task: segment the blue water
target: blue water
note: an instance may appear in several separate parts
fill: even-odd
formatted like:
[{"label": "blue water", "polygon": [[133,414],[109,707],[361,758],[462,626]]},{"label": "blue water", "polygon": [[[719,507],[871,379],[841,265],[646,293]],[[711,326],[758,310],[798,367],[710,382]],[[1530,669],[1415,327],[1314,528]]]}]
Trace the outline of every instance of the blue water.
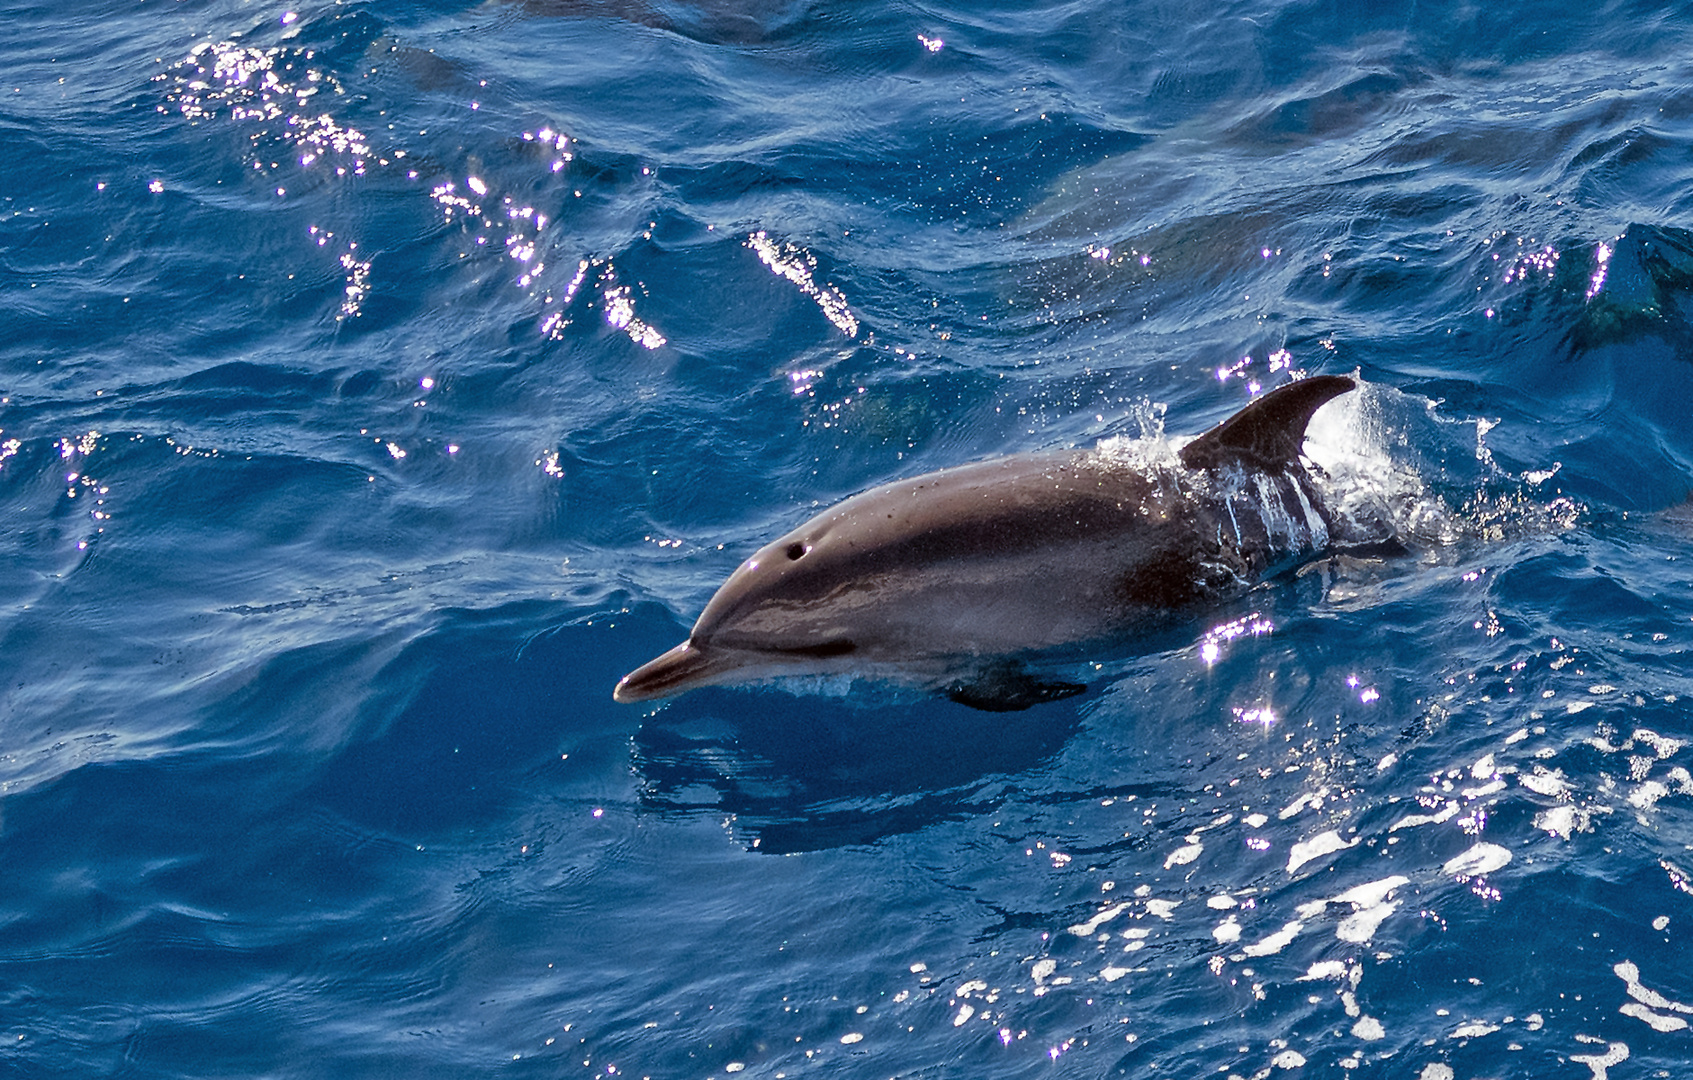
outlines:
[{"label": "blue water", "polygon": [[[0,17],[0,1060],[17,1076],[579,1077],[1678,1076],[1693,1053],[1693,750],[1690,556],[1693,418],[1693,16],[1652,3],[1339,5],[644,3],[206,3],[4,5]],[[1364,389],[1318,417],[1312,440],[1336,504],[1405,542],[1317,561],[1143,649],[1103,656],[1086,696],[993,716],[859,679],[707,690],[645,708],[612,703],[615,679],[677,641],[737,561],[831,501],[884,481],[1001,453],[1200,431],[1288,373],[1356,373]]]}]

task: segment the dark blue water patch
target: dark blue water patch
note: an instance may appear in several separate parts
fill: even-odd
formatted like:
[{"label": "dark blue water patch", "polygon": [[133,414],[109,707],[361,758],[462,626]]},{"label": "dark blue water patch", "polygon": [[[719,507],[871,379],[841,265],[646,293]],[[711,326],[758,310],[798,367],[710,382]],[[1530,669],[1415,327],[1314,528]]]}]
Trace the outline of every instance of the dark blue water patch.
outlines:
[{"label": "dark blue water patch", "polygon": [[[515,610],[452,613],[394,658],[380,676],[385,684],[408,689],[387,699],[365,701],[350,731],[353,740],[315,780],[312,797],[361,826],[404,836],[430,836],[500,820],[524,791],[560,772],[559,746],[571,747],[576,759],[569,772],[591,771],[606,764],[604,754],[618,754],[621,711],[611,703],[610,687],[622,673],[616,659],[603,656],[584,665],[579,641],[600,636],[587,626],[536,633],[537,606],[527,605]],[[564,688],[601,686],[604,694],[577,696]]]},{"label": "dark blue water patch", "polygon": [[[8,807],[8,847],[19,860],[17,883],[29,882],[44,897],[66,890],[50,924],[13,920],[6,927],[9,978],[24,1012],[38,1018],[31,1060],[45,1066],[57,1061],[126,1063],[138,1075],[166,1075],[170,1069],[244,1061],[253,1067],[306,1053],[308,1045],[336,1042],[335,1026],[347,1022],[311,1004],[311,997],[357,985],[373,1006],[390,1009],[440,981],[440,927],[414,926],[379,951],[389,969],[366,967],[375,937],[332,913],[363,909],[383,920],[410,849],[347,830],[294,802],[273,762],[233,768],[215,756],[85,769],[48,790]],[[101,868],[93,880],[71,881],[60,871],[67,848],[51,836],[71,806],[79,823],[78,863]],[[267,1034],[245,1031],[237,1017],[278,1021]],[[309,1036],[294,1021],[324,1027]]]}]

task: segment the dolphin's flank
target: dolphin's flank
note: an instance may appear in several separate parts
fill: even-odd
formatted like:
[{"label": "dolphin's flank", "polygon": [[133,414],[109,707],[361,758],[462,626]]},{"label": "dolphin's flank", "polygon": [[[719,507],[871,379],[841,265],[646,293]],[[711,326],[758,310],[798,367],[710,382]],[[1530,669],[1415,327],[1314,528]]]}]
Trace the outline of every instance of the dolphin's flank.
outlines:
[{"label": "dolphin's flank", "polygon": [[698,687],[784,676],[866,670],[928,685],[973,708],[1017,709],[1082,691],[1078,684],[1039,681],[1025,674],[1019,658],[1045,649],[1119,637],[1174,611],[1221,600],[1245,590],[1272,568],[1313,556],[1329,544],[1330,521],[1300,459],[1307,424],[1324,402],[1355,388],[1349,377],[1315,375],[1272,390],[1180,449],[1179,464],[1141,469],[1100,451],[1054,451],[999,458],[890,483],[845,500],[761,549],[735,571],[707,604],[686,641],[623,677],[613,694],[620,703],[667,697]]}]

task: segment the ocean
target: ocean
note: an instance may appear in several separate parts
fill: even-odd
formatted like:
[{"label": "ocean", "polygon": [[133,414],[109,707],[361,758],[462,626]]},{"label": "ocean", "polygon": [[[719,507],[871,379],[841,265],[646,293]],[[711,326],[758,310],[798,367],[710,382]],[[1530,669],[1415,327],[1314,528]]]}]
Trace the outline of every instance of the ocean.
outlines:
[{"label": "ocean", "polygon": [[[1693,662],[1693,12],[1672,4],[985,3],[621,0],[0,4],[0,987],[0,1064],[15,1077],[1330,1078],[1680,1077],[1693,1059]],[[1307,449],[1332,507],[1392,542],[1328,552],[1141,644],[1093,654],[1087,693],[1019,712],[988,713],[867,677],[789,679],[619,706],[616,679],[681,640],[718,584],[750,553],[835,501],[881,483],[1003,454],[1186,438],[1302,374],[1351,374],[1361,387],[1317,414]]]}]

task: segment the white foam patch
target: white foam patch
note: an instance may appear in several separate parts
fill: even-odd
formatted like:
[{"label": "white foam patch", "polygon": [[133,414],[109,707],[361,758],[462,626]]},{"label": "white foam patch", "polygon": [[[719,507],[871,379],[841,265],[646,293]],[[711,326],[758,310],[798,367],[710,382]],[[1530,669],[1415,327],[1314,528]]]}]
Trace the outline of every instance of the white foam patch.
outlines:
[{"label": "white foam patch", "polygon": [[1184,846],[1171,853],[1167,858],[1164,864],[1164,869],[1169,869],[1175,866],[1189,864],[1195,861],[1203,850],[1203,843],[1193,843]]},{"label": "white foam patch", "polygon": [[1232,916],[1213,929],[1212,935],[1219,943],[1230,944],[1239,940],[1242,929],[1240,924]]},{"label": "white foam patch", "polygon": [[1333,898],[1327,903],[1349,903],[1359,907],[1373,906],[1385,899],[1397,888],[1409,883],[1409,878],[1396,875],[1355,886]]},{"label": "white foam patch", "polygon": [[[1619,1010],[1623,1015],[1638,1019],[1660,1032],[1683,1030],[1689,1027],[1689,1021],[1684,1016],[1693,1014],[1693,1006],[1672,1000],[1642,984],[1638,967],[1632,961],[1622,961],[1613,966],[1613,972],[1624,981],[1627,992],[1634,1000],[1621,1006]],[[1664,1015],[1665,1012],[1683,1015]]]},{"label": "white foam patch", "polygon": [[1178,451],[1195,436],[1168,437],[1164,429],[1165,406],[1142,399],[1133,411],[1140,430],[1138,436],[1118,435],[1101,439],[1095,446],[1095,452],[1112,463],[1149,473],[1182,468]]},{"label": "white foam patch", "polygon": [[1351,1030],[1353,1036],[1364,1041],[1377,1041],[1385,1037],[1385,1030],[1379,1020],[1370,1016],[1362,1016],[1356,1021]]},{"label": "white foam patch", "polygon": [[1331,830],[1308,840],[1296,843],[1291,847],[1287,868],[1290,874],[1306,863],[1331,853],[1348,848],[1358,843],[1356,838],[1351,841],[1343,840],[1336,831]]},{"label": "white foam patch", "polygon": [[1302,918],[1314,918],[1322,914],[1330,904],[1350,904],[1354,912],[1341,920],[1335,935],[1341,940],[1356,944],[1366,943],[1372,938],[1382,922],[1400,906],[1398,900],[1390,900],[1391,892],[1410,881],[1405,877],[1396,875],[1357,886],[1329,900],[1319,900],[1302,905],[1296,910]]},{"label": "white foam patch", "polygon": [[1480,1037],[1496,1032],[1500,1029],[1499,1025],[1491,1024],[1484,1021],[1470,1021],[1460,1025],[1451,1033],[1450,1038],[1463,1039]]},{"label": "white foam patch", "polygon": [[1171,919],[1174,909],[1180,905],[1181,901],[1154,899],[1146,900],[1146,906],[1148,913],[1161,919],[1167,920]]},{"label": "white foam patch", "polygon": [[1631,739],[1621,745],[1612,744],[1604,735],[1594,735],[1585,740],[1586,744],[1607,754],[1617,754],[1633,747],[1633,740]]},{"label": "white foam patch", "polygon": [[1291,803],[1278,812],[1278,819],[1285,820],[1308,808],[1321,807],[1323,794],[1318,792],[1308,792],[1301,795]]},{"label": "white foam patch", "polygon": [[1312,964],[1305,975],[1299,977],[1299,981],[1312,981],[1344,978],[1347,973],[1347,966],[1343,961],[1332,960],[1316,962]]},{"label": "white foam patch", "polygon": [[1548,770],[1543,766],[1536,765],[1532,774],[1520,776],[1518,782],[1524,787],[1539,794],[1553,798],[1561,798],[1567,796],[1572,788],[1561,769]]},{"label": "white foam patch", "polygon": [[1565,840],[1570,839],[1574,832],[1586,831],[1588,823],[1587,815],[1578,812],[1576,807],[1567,804],[1554,807],[1537,814],[1533,820],[1534,827]]},{"label": "white foam patch", "polygon": [[[1592,1071],[1592,1080],[1608,1080],[1608,1068],[1628,1059],[1630,1051],[1627,1045],[1619,1042],[1607,1043],[1606,1051],[1602,1054],[1584,1055],[1570,1054],[1570,1061],[1587,1065]],[[1603,1041],[1592,1037],[1576,1036],[1584,1041]]]},{"label": "white foam patch", "polygon": [[1366,944],[1372,939],[1382,922],[1401,906],[1398,901],[1391,901],[1360,909],[1342,920],[1336,929],[1337,939],[1357,944]]},{"label": "white foam patch", "polygon": [[1507,783],[1503,778],[1499,778],[1479,787],[1462,789],[1460,793],[1465,799],[1474,800],[1499,792],[1506,788]]},{"label": "white foam patch", "polygon": [[1659,760],[1664,760],[1678,752],[1687,745],[1685,741],[1661,736],[1648,729],[1637,729],[1632,736],[1633,741],[1644,743],[1651,748]]},{"label": "white foam patch", "polygon": [[1635,789],[1628,797],[1629,804],[1641,811],[1648,811],[1655,808],[1657,802],[1666,796],[1670,794],[1670,789],[1663,783],[1656,781],[1646,781]]},{"label": "white foam patch", "polygon": [[1481,841],[1462,854],[1448,861],[1442,868],[1443,873],[1465,878],[1481,876],[1502,868],[1512,862],[1512,855],[1508,850],[1498,845]]},{"label": "white foam patch", "polygon": [[1075,935],[1085,937],[1093,935],[1101,925],[1114,919],[1131,905],[1126,901],[1109,906],[1097,913],[1093,917],[1082,923],[1072,925],[1067,928],[1068,932]]},{"label": "white foam patch", "polygon": [[1656,1031],[1663,1032],[1679,1031],[1688,1028],[1688,1021],[1680,1017],[1660,1014],[1637,1002],[1627,1002],[1619,1008],[1620,1014],[1644,1021]]},{"label": "white foam patch", "polygon": [[1280,930],[1256,943],[1245,947],[1243,951],[1246,956],[1259,957],[1276,954],[1292,942],[1303,928],[1303,923],[1299,921],[1289,921]]},{"label": "white foam patch", "polygon": [[[1685,768],[1677,767],[1668,772],[1669,783],[1653,780],[1644,781],[1628,797],[1629,803],[1642,815],[1655,809],[1658,802],[1671,794],[1685,795],[1693,793],[1693,777]],[[1649,759],[1630,758],[1631,763],[1638,761],[1649,763]],[[1636,776],[1644,775],[1644,769],[1636,771]]]},{"label": "white foam patch", "polygon": [[1456,815],[1460,807],[1457,802],[1447,802],[1437,813],[1426,815],[1409,815],[1392,824],[1389,829],[1390,834],[1402,828],[1414,827],[1429,824],[1436,824],[1443,823]]}]

